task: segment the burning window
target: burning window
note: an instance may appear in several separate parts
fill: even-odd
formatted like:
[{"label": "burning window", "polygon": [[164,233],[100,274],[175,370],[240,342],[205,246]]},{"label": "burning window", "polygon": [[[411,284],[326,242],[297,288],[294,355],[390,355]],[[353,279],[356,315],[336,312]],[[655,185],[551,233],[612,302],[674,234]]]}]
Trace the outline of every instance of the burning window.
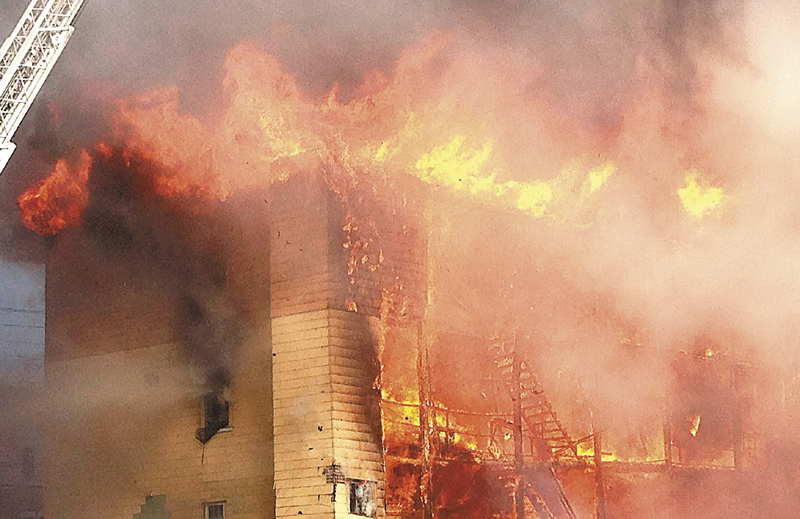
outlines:
[{"label": "burning window", "polygon": [[198,429],[196,433],[196,438],[203,444],[207,443],[217,432],[230,429],[229,418],[229,402],[225,391],[207,393],[203,399],[203,422],[204,426]]},{"label": "burning window", "polygon": [[377,509],[375,498],[376,483],[372,481],[352,480],[348,480],[349,496],[349,513],[355,515],[370,517],[374,517]]},{"label": "burning window", "polygon": [[224,519],[225,515],[225,502],[215,502],[211,503],[206,503],[204,506],[205,510],[204,519]]}]

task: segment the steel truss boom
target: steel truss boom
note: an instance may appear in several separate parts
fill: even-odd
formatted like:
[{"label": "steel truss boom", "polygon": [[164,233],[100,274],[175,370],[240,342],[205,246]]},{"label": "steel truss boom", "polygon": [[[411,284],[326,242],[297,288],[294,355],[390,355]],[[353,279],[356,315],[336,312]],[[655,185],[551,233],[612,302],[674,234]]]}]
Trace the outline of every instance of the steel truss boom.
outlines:
[{"label": "steel truss boom", "polygon": [[74,30],[72,24],[85,0],[32,0],[13,32],[5,41],[0,49],[0,174],[16,148],[11,139],[34,100],[40,89],[62,52]]}]

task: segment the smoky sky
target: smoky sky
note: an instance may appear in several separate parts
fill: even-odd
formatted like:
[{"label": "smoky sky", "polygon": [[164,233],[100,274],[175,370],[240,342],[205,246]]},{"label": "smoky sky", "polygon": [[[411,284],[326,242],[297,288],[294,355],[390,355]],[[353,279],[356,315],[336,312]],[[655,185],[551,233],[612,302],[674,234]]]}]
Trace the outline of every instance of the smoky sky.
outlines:
[{"label": "smoky sky", "polygon": [[[343,100],[353,97],[366,72],[373,69],[389,71],[403,49],[436,30],[457,34],[477,45],[506,48],[526,57],[535,71],[528,90],[592,131],[617,132],[641,55],[660,56],[657,73],[673,94],[674,110],[685,115],[677,118],[670,130],[682,134],[685,119],[697,116],[693,97],[703,86],[693,62],[699,48],[746,63],[746,53],[738,47],[735,28],[742,15],[741,2],[702,0],[569,2],[504,0],[499,2],[452,0],[444,2],[378,1],[319,2],[282,0],[273,2],[205,0],[186,2],[87,0],[77,22],[75,34],[14,139],[20,148],[0,179],[0,215],[5,255],[37,255],[40,247],[19,225],[14,202],[21,191],[48,173],[57,157],[73,157],[81,147],[93,144],[105,132],[116,99],[159,86],[178,85],[183,109],[199,117],[213,120],[223,102],[221,85],[226,51],[241,40],[254,39],[262,49],[276,56],[310,96],[321,96],[337,83]],[[3,0],[0,32],[8,35],[28,2],[24,0]]]}]

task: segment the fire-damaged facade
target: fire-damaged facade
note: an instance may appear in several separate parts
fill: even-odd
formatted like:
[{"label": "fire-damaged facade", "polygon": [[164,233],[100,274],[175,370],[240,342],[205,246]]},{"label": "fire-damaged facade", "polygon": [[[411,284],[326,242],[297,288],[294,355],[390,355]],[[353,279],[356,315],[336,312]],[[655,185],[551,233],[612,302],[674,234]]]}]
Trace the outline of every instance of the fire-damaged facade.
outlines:
[{"label": "fire-damaged facade", "polygon": [[[757,368],[701,341],[668,360],[671,388],[645,419],[622,424],[597,408],[565,367],[556,370],[560,383],[546,374],[542,344],[548,340],[514,315],[514,300],[481,316],[468,297],[455,304],[448,288],[469,285],[458,269],[432,265],[433,258],[460,257],[468,264],[473,244],[443,237],[449,218],[478,218],[498,224],[513,224],[518,215],[474,206],[446,216],[435,193],[414,202],[376,199],[372,189],[339,184],[328,169],[303,156],[280,165],[291,173],[268,189],[234,196],[214,207],[213,218],[200,210],[156,209],[141,201],[125,207],[131,184],[103,179],[102,166],[94,171],[94,192],[81,229],[63,232],[50,242],[47,279],[47,380],[53,406],[45,453],[45,517],[148,518],[262,518],[303,517],[486,518],[636,517],[643,503],[664,511],[664,517],[722,517],[743,504],[727,494],[733,489],[753,489],[774,477],[761,462],[770,456],[769,432],[759,428],[759,416],[775,398],[775,385],[760,379]],[[623,335],[619,372],[646,347]],[[473,300],[496,300],[489,290],[472,294]],[[769,499],[751,508],[771,510]]]},{"label": "fire-damaged facade", "polygon": [[[3,0],[0,53],[0,392],[0,519],[289,519],[735,519],[800,517],[800,145],[799,1],[602,2],[344,2]],[[46,306],[33,269],[7,267],[20,261],[46,265]]]},{"label": "fire-damaged facade", "polygon": [[[367,260],[370,237],[357,227],[343,200],[328,187],[321,170],[312,168],[263,193],[232,199],[222,204],[228,218],[242,224],[214,227],[212,244],[208,235],[186,237],[167,228],[161,238],[152,239],[153,228],[140,229],[127,209],[88,209],[83,230],[58,236],[50,245],[47,282],[48,316],[46,360],[49,390],[57,402],[54,426],[47,431],[46,502],[48,517],[284,517],[385,516],[384,472],[381,424],[379,342],[382,295],[379,278],[404,269],[416,283],[424,266],[416,228],[397,220],[395,240],[370,269]],[[127,188],[114,185],[109,192],[112,199]],[[155,251],[135,250],[146,242]],[[190,214],[195,226],[204,215]]]}]

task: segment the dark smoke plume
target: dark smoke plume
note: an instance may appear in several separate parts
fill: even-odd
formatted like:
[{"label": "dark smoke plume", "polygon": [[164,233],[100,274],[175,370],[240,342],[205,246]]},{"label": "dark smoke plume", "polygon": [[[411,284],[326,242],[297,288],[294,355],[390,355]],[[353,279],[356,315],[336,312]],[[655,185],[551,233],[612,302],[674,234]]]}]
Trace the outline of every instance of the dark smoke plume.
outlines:
[{"label": "dark smoke plume", "polygon": [[153,185],[154,175],[159,174],[159,167],[151,162],[137,158],[123,157],[122,150],[115,150],[109,158],[97,152],[88,183],[90,195],[82,229],[107,262],[121,262],[141,275],[158,280],[162,289],[174,302],[177,337],[185,348],[188,356],[200,369],[208,389],[221,390],[230,382],[235,351],[242,339],[242,330],[238,311],[226,292],[226,249],[227,223],[214,207],[197,200],[173,200],[157,195]]}]

